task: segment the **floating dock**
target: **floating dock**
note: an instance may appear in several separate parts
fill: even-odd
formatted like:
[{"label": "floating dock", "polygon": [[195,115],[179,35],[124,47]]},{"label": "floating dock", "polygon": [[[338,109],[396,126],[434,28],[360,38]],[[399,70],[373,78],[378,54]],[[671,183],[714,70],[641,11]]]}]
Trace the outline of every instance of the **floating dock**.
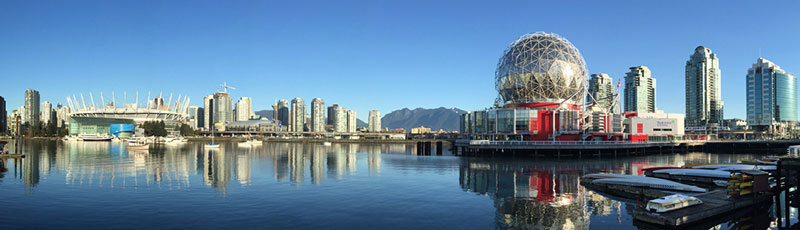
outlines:
[{"label": "floating dock", "polygon": [[703,201],[702,204],[663,213],[658,213],[650,212],[641,208],[637,208],[633,210],[633,215],[636,220],[657,225],[675,228],[683,227],[693,223],[702,222],[712,218],[716,217],[752,206],[756,204],[761,204],[768,201],[771,202],[772,194],[770,193],[759,194],[733,199],[729,197],[726,190],[715,190],[695,197]]},{"label": "floating dock", "polygon": [[23,154],[0,154],[0,159],[11,158],[23,158],[26,156]]}]

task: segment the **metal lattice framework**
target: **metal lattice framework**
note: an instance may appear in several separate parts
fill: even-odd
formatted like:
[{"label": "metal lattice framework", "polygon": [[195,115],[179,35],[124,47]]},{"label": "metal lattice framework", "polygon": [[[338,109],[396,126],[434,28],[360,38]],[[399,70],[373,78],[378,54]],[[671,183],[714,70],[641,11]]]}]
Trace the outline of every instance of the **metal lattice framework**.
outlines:
[{"label": "metal lattice framework", "polygon": [[578,104],[577,102],[583,99],[585,89],[587,68],[584,60],[578,49],[566,39],[554,33],[538,32],[524,35],[509,45],[500,59],[495,74],[495,87],[499,94],[496,103],[500,104],[519,103],[535,103],[546,102]]}]

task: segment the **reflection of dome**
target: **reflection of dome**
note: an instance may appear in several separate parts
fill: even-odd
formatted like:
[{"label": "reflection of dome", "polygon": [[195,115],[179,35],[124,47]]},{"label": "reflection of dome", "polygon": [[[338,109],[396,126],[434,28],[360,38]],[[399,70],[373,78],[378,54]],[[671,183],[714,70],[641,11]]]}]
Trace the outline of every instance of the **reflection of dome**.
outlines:
[{"label": "reflection of dome", "polygon": [[508,47],[499,61],[496,72],[496,89],[499,94],[499,99],[504,103],[518,103],[559,102],[568,99],[574,104],[582,99],[582,92],[585,86],[584,79],[586,71],[585,61],[577,48],[564,38],[552,33],[536,32],[537,33],[523,35]]}]

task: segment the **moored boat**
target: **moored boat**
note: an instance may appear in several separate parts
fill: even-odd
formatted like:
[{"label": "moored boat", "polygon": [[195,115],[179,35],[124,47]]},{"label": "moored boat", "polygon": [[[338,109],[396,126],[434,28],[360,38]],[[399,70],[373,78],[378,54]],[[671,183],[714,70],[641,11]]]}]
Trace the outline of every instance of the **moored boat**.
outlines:
[{"label": "moored boat", "polygon": [[684,184],[664,179],[650,177],[619,174],[587,174],[582,178],[591,180],[591,184],[603,184],[624,185],[634,187],[642,187],[656,189],[677,191],[690,192],[707,192],[707,189],[701,188],[696,186]]},{"label": "moored boat", "polygon": [[656,212],[661,213],[675,210],[695,205],[698,205],[703,203],[701,200],[695,197],[678,194],[674,194],[651,200],[647,202],[646,209],[652,212]]}]

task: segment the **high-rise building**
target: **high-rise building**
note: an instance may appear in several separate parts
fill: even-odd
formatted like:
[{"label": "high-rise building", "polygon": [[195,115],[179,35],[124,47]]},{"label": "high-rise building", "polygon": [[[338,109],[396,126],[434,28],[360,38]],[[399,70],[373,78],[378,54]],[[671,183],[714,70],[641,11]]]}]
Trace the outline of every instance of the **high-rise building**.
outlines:
[{"label": "high-rise building", "polygon": [[[614,99],[614,95],[613,80],[608,74],[602,73],[597,74],[592,74],[589,83],[588,91],[591,97],[597,102],[597,106],[607,111],[610,110],[610,106],[612,105]],[[591,102],[592,98],[586,98]]]},{"label": "high-rise building", "polygon": [[236,116],[235,120],[238,121],[246,121],[250,119],[250,116],[252,112],[252,99],[248,97],[242,97],[237,101],[236,106]]},{"label": "high-rise building", "polygon": [[291,127],[291,131],[300,132],[304,131],[304,128],[306,119],[306,113],[304,101],[303,99],[298,97],[293,99],[291,106],[292,106],[290,120]]},{"label": "high-rise building", "polygon": [[334,104],[331,106],[327,107],[327,124],[334,124],[334,121],[335,117],[333,116],[334,114],[335,109],[340,106],[338,104]]},{"label": "high-rise building", "polygon": [[343,107],[337,106],[339,105],[333,105],[335,106],[333,110],[333,124],[334,132],[346,132],[347,130],[347,110]]},{"label": "high-rise building", "polygon": [[47,125],[52,122],[55,122],[55,112],[52,107],[52,105],[49,101],[45,101],[41,103],[40,111],[41,109],[40,116],[40,122],[41,120],[44,125]]},{"label": "high-rise building", "polygon": [[357,122],[356,113],[354,110],[350,110],[348,111],[347,112],[347,132],[352,133],[356,132],[357,126]]},{"label": "high-rise building", "polygon": [[381,119],[380,112],[377,110],[372,110],[370,111],[369,112],[368,131],[371,132],[380,132],[381,130]]},{"label": "high-rise building", "polygon": [[5,97],[0,96],[0,133],[7,133],[8,131],[8,117],[6,107],[6,102],[4,98]]},{"label": "high-rise building", "polygon": [[289,116],[290,115],[289,102],[286,100],[282,99],[278,101],[277,106],[277,110],[274,112],[277,113],[277,119],[279,123],[283,126],[290,127],[290,121]]},{"label": "high-rise building", "polygon": [[196,129],[202,127],[203,127],[204,119],[203,120],[204,114],[204,109],[201,107],[193,106],[189,106],[188,109],[189,124],[191,128]]},{"label": "high-rise building", "polygon": [[213,118],[214,124],[219,123],[229,123],[234,121],[233,106],[232,98],[225,92],[218,92],[214,94],[213,100],[214,104],[214,109]]},{"label": "high-rise building", "polygon": [[57,106],[56,113],[56,123],[57,121],[56,127],[59,128],[66,128],[69,122],[69,117],[72,113],[72,109],[68,106],[63,106],[60,102]]},{"label": "high-rise building", "polygon": [[759,58],[748,70],[746,79],[747,93],[747,123],[751,126],[771,126],[786,122],[793,123],[798,121],[797,100],[797,79],[793,74],[783,70],[777,65],[763,58]]},{"label": "high-rise building", "polygon": [[654,113],[656,109],[655,98],[656,100],[656,80],[651,77],[651,72],[647,66],[637,66],[635,67],[630,67],[630,72],[626,73],[625,82],[625,89],[624,98],[625,104],[624,108],[626,112],[635,111],[645,113]]},{"label": "high-rise building", "polygon": [[717,55],[707,48],[699,45],[686,63],[685,73],[686,92],[686,120],[685,118],[686,127],[704,127],[710,125],[721,125],[723,120],[723,102],[721,98],[721,72]]},{"label": "high-rise building", "polygon": [[213,116],[214,106],[213,95],[209,95],[205,97],[204,98],[204,108],[203,115],[204,113],[203,119],[203,123],[202,127],[209,129],[211,129],[213,125]]},{"label": "high-rise building", "polygon": [[39,123],[40,119],[40,96],[38,91],[32,89],[28,89],[25,93],[25,108],[24,115],[25,119],[25,124],[31,125]]},{"label": "high-rise building", "polygon": [[325,132],[325,106],[324,101],[320,98],[313,98],[311,105],[311,132]]}]

